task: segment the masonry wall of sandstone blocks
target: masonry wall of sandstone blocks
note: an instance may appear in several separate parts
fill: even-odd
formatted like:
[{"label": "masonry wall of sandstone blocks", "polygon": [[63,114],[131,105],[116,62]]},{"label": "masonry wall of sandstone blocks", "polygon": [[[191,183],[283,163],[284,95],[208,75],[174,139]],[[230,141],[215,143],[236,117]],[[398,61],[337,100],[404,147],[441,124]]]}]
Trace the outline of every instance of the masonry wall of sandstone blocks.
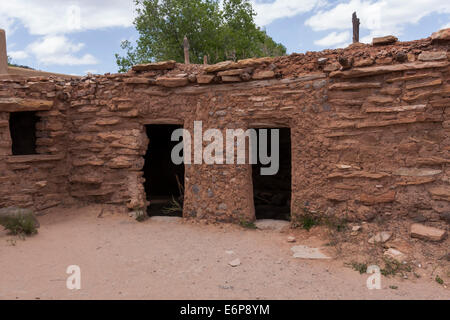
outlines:
[{"label": "masonry wall of sandstone blocks", "polygon": [[[203,121],[203,129],[291,127],[292,155],[292,215],[301,214],[305,205],[311,210],[359,221],[372,219],[378,215],[388,215],[393,219],[405,217],[442,223],[441,217],[450,212],[450,67],[449,58],[450,32],[447,28],[427,39],[400,43],[390,38],[373,45],[356,44],[344,49],[298,54],[276,58],[251,59],[238,62],[226,62],[211,66],[183,65],[167,62],[137,66],[125,74],[92,75],[79,79],[0,77],[0,207],[11,206],[31,207],[38,210],[76,202],[92,202],[122,206],[134,210],[146,207],[143,173],[144,157],[149,142],[145,132],[145,124],[179,124],[192,131],[195,119]],[[251,165],[186,165],[184,216],[217,221],[236,221],[254,218]],[[37,127],[39,155],[12,156],[8,121],[10,111],[36,110],[41,120]]]}]

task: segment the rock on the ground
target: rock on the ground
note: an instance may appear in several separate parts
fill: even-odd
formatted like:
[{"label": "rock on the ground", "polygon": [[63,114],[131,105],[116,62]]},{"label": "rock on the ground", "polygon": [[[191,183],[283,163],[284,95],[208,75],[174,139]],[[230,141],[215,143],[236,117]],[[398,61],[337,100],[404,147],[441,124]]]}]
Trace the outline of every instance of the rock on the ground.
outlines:
[{"label": "rock on the ground", "polygon": [[294,258],[307,259],[331,259],[331,258],[322,253],[319,248],[312,248],[307,246],[299,245],[301,246],[296,246],[291,248],[291,251],[293,251],[293,256]]},{"label": "rock on the ground", "polygon": [[34,221],[36,229],[37,228],[41,227],[40,226],[39,222],[36,217],[32,210],[14,207],[7,207],[9,208],[4,208],[0,209],[0,225],[4,225],[5,224],[12,219],[16,219],[22,217],[27,217],[29,216]]},{"label": "rock on the ground", "polygon": [[289,236],[287,239],[288,242],[291,243],[292,243],[296,242],[296,238],[292,236]]},{"label": "rock on the ground", "polygon": [[374,236],[369,239],[368,242],[371,244],[380,243],[384,243],[388,241],[392,236],[392,233],[387,231],[383,231],[378,233]]},{"label": "rock on the ground", "polygon": [[259,220],[255,222],[255,227],[256,225],[257,229],[264,230],[268,230],[281,231],[284,229],[289,228],[290,224],[290,222],[281,220],[277,220],[265,219],[263,220]]},{"label": "rock on the ground", "polygon": [[237,259],[230,261],[229,264],[231,267],[237,267],[241,265],[241,263],[240,259]]},{"label": "rock on the ground", "polygon": [[423,240],[432,241],[436,241],[436,242],[444,240],[447,234],[446,230],[442,230],[437,228],[431,227],[426,226],[421,224],[415,224],[411,225],[411,230],[410,234],[412,238],[417,238]]},{"label": "rock on the ground", "polygon": [[407,260],[407,256],[398,250],[394,249],[395,248],[391,248],[384,252],[384,255],[389,258],[402,263],[403,262]]}]

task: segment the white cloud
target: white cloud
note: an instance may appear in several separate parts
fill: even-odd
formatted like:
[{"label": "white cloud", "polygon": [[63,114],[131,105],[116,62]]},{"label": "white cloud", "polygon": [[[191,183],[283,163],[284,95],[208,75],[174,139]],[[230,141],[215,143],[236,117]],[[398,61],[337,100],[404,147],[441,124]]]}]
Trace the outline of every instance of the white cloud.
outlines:
[{"label": "white cloud", "polygon": [[29,57],[28,53],[22,50],[18,50],[20,51],[9,51],[8,54],[13,60],[21,60],[25,59]]},{"label": "white cloud", "polygon": [[264,2],[259,1],[261,0],[252,0],[253,7],[257,14],[255,19],[257,24],[261,26],[267,25],[278,19],[282,18],[293,17],[299,14],[308,12],[314,9],[318,5],[324,4],[323,0],[276,0],[270,3]]},{"label": "white cloud", "polygon": [[91,65],[99,63],[92,54],[78,54],[85,44],[72,42],[65,36],[71,33],[114,27],[131,27],[135,14],[134,0],[71,0],[67,1],[55,0],[2,0],[0,7],[0,15],[1,27],[6,30],[7,36],[12,34],[18,25],[23,25],[31,35],[40,36],[38,40],[30,44],[25,50],[9,52],[13,59],[23,59],[31,55],[35,56],[38,62],[47,65]]},{"label": "white cloud", "polygon": [[0,19],[1,23],[0,24],[0,28],[5,30],[6,34],[6,38],[12,34],[14,33],[15,29],[13,25],[14,25],[14,19],[6,15],[1,13],[1,8],[0,11]]},{"label": "white cloud", "polygon": [[32,53],[36,58],[38,62],[47,65],[91,65],[99,63],[96,58],[90,54],[85,54],[78,57],[74,55],[84,47],[84,43],[73,43],[64,36],[46,36],[40,41],[33,42],[27,47],[26,51]]},{"label": "white cloud", "polygon": [[448,24],[442,26],[441,29],[445,29],[450,28],[450,23],[446,23]]},{"label": "white cloud", "polygon": [[75,32],[105,28],[110,27],[127,27],[131,26],[134,18],[134,12],[135,8],[133,0],[76,0],[72,1],[50,0],[3,0],[0,9],[0,16],[2,24],[7,20],[6,27],[10,32],[13,22],[21,22],[31,35],[39,35],[64,34]]},{"label": "white cloud", "polygon": [[338,33],[339,32],[333,32],[321,39],[314,41],[314,45],[315,44],[319,46],[331,48],[336,46],[337,45],[343,46],[341,45],[347,43],[348,43],[350,39],[350,32],[346,31]]},{"label": "white cloud", "polygon": [[402,35],[404,30],[408,24],[416,24],[424,17],[432,13],[450,13],[450,2],[447,0],[409,0],[406,2],[403,0],[380,0],[376,1],[368,0],[351,0],[344,3],[341,3],[328,10],[322,10],[315,14],[304,23],[315,31],[334,30],[343,30],[351,28],[351,14],[356,11],[361,21],[361,28],[369,29],[370,35],[362,39],[362,42],[369,42],[373,37],[393,34],[398,36]]}]

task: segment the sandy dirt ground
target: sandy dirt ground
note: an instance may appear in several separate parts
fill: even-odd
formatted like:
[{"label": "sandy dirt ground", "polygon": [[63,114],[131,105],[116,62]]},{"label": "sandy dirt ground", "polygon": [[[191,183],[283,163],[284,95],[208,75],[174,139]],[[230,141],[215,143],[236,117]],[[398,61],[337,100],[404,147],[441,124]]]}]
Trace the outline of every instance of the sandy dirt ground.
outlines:
[{"label": "sandy dirt ground", "polygon": [[[294,244],[317,245],[320,240],[312,238],[292,244],[285,239],[291,234],[272,231],[248,230],[234,225],[207,225],[178,221],[147,221],[141,224],[124,215],[116,214],[97,218],[100,209],[94,206],[89,208],[57,210],[39,218],[41,225],[38,235],[23,240],[7,235],[5,231],[0,231],[0,299],[324,299],[450,299],[450,291],[428,279],[403,280],[382,277],[382,290],[368,290],[366,286],[367,275],[362,275],[345,266],[343,261],[335,260],[318,261],[294,259],[290,249]],[[78,265],[81,269],[81,290],[71,291],[66,288],[66,270],[69,265]],[[231,267],[228,262],[240,258],[241,266]],[[395,291],[390,286],[399,287]]]}]

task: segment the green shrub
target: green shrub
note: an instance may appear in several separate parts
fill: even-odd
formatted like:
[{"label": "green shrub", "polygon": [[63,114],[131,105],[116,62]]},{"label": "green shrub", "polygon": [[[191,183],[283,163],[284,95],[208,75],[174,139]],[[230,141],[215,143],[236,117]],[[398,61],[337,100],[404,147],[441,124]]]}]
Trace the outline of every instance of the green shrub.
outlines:
[{"label": "green shrub", "polygon": [[383,260],[385,265],[383,269],[381,269],[381,274],[384,276],[394,276],[398,274],[403,274],[407,273],[412,272],[412,269],[410,265],[401,263],[401,262],[388,258],[384,258]]},{"label": "green shrub", "polygon": [[19,215],[15,217],[9,217],[6,219],[2,219],[4,220],[2,224],[6,230],[10,231],[10,234],[17,235],[23,234],[28,235],[32,235],[37,234],[37,231],[35,219],[32,215],[28,214],[22,214],[24,215]]},{"label": "green shrub", "polygon": [[257,226],[252,222],[245,220],[240,220],[240,224],[243,228],[255,230],[256,228],[257,230]]},{"label": "green shrub", "polygon": [[356,271],[357,271],[361,274],[365,274],[367,271],[368,265],[365,263],[352,262],[351,265],[352,268]]},{"label": "green shrub", "polygon": [[321,219],[323,224],[329,228],[330,229],[335,230],[338,232],[343,232],[348,230],[348,227],[346,219],[335,217],[325,217]]},{"label": "green shrub", "polygon": [[172,215],[181,213],[182,215],[183,211],[183,207],[181,203],[174,198],[174,196],[172,196],[172,199],[168,205],[168,206],[162,209],[162,213],[166,214],[167,215]]},{"label": "green shrub", "polygon": [[294,220],[293,227],[300,227],[308,231],[313,227],[321,224],[322,221],[321,216],[311,211],[308,208],[304,207],[302,209],[303,213],[296,215],[294,215]]},{"label": "green shrub", "polygon": [[398,286],[391,285],[389,288],[393,290],[397,290],[398,288]]},{"label": "green shrub", "polygon": [[297,209],[296,212],[300,211],[300,213],[293,214],[292,219],[292,228],[300,228],[304,229],[308,231],[315,226],[325,226],[331,230],[334,230],[338,232],[343,232],[348,230],[348,222],[345,218],[341,218],[336,216],[332,216],[328,215],[323,212],[319,212],[313,211],[309,209],[308,205],[296,204]]}]

